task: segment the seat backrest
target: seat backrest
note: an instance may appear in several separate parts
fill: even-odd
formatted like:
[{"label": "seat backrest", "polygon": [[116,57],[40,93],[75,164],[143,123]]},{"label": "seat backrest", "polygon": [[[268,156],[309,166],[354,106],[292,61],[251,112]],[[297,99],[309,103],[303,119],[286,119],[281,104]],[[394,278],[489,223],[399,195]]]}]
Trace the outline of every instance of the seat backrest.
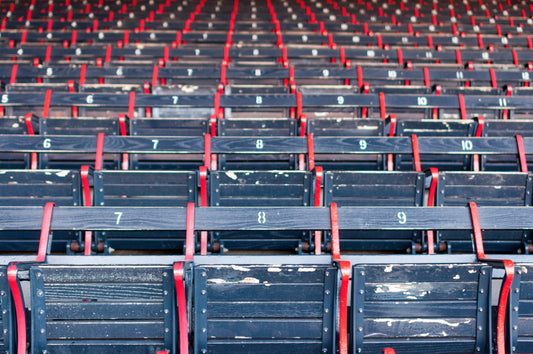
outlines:
[{"label": "seat backrest", "polygon": [[352,321],[352,352],[367,352],[376,353],[387,347],[395,348],[396,353],[471,353],[476,352],[491,353],[490,299],[491,267],[481,264],[394,264],[359,265],[353,266]]},{"label": "seat backrest", "polygon": [[[513,172],[503,172],[499,173],[489,172],[440,172],[438,181],[436,202],[436,206],[465,206],[470,202],[474,202],[480,206],[530,206],[532,202],[532,178],[527,173]],[[507,230],[503,231],[489,230],[483,233],[485,250],[489,252],[515,252],[527,246],[530,231],[520,230]],[[437,235],[440,242],[444,243],[449,251],[474,252],[470,231],[438,231]]]},{"label": "seat backrest", "polygon": [[152,353],[165,350],[175,353],[174,340],[177,331],[175,317],[175,305],[173,285],[172,268],[168,266],[146,266],[124,265],[102,266],[88,265],[78,266],[43,265],[32,267],[30,271],[31,295],[32,353],[41,353],[46,350],[57,353],[84,352],[113,353]]},{"label": "seat backrest", "polygon": [[[201,137],[208,132],[208,120],[201,118],[193,118],[189,119],[185,118],[174,119],[170,118],[135,118],[130,120],[130,135],[135,136],[154,136],[153,144],[157,149],[157,136],[174,136]],[[136,170],[195,170],[202,165],[203,154],[199,156],[186,154],[172,155],[167,154],[163,155],[157,154],[130,154],[130,168]]]},{"label": "seat backrest", "polygon": [[[359,172],[339,171],[329,171],[324,174],[324,205],[329,206],[333,203],[337,203],[339,207],[348,206],[422,206],[424,194],[424,173],[412,172],[395,172],[383,171],[377,172],[363,171]],[[421,245],[420,233],[412,230],[397,231],[371,230],[352,231],[342,230],[340,234],[341,248],[345,250],[389,251],[410,250],[413,254],[417,246]]]},{"label": "seat backrest", "polygon": [[[483,136],[492,137],[513,137],[516,135],[520,135],[523,137],[533,137],[533,123],[529,120],[491,120],[485,122],[483,129]],[[519,169],[518,159],[517,155],[482,155],[482,162],[483,170],[490,171],[518,171]],[[528,165],[529,170],[533,169],[533,163],[530,161]]]},{"label": "seat backrest", "polygon": [[[384,135],[384,121],[381,119],[336,119],[314,118],[309,120],[308,127],[308,133],[316,137],[376,137]],[[327,170],[383,170],[384,166],[383,155],[375,155],[357,154],[353,155],[347,154],[315,154],[315,161],[317,166],[321,166]]]},{"label": "seat backrest", "polygon": [[510,303],[511,309],[509,317],[511,321],[509,325],[512,353],[530,353],[533,345],[533,308],[531,304],[533,300],[533,264],[521,263],[515,263],[515,277],[511,286],[510,299]]},{"label": "seat backrest", "polygon": [[335,352],[335,323],[334,319],[337,270],[331,265],[221,265],[202,265],[195,268],[195,284],[194,288],[195,308],[195,352],[238,353],[285,353],[304,352],[308,353]]},{"label": "seat backrest", "polygon": [[[68,136],[83,135],[95,136],[99,133],[103,133],[107,136],[117,135],[119,130],[118,125],[118,120],[109,118],[103,119],[92,118],[88,119],[75,118],[77,119],[65,118],[40,118],[40,135],[64,135]],[[50,154],[42,153],[39,156],[39,164],[40,168],[53,168],[78,169],[83,165],[90,165],[94,166],[95,160],[95,153],[54,153]],[[102,162],[105,169],[116,169],[119,165],[119,154],[104,154]]]}]

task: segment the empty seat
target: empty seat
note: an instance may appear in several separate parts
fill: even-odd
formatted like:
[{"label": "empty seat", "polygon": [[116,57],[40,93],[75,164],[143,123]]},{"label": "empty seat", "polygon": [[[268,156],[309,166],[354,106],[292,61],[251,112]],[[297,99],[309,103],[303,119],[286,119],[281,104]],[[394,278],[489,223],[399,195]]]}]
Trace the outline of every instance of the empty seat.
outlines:
[{"label": "empty seat", "polygon": [[[48,202],[52,202],[59,206],[81,206],[80,179],[79,171],[61,170],[0,170],[0,206],[43,206]],[[39,243],[39,232],[27,231],[0,231],[0,251],[36,251]],[[77,241],[78,235],[75,231],[55,231],[51,250],[65,252],[72,242]]]},{"label": "empty seat", "polygon": [[[324,177],[324,205],[329,206],[333,203],[337,203],[340,208],[344,206],[422,206],[424,195],[424,173],[412,172],[391,172],[387,171],[377,172],[363,171],[359,172],[339,171],[327,171]],[[369,230],[359,231],[351,231],[341,230],[340,235],[340,242],[342,250],[391,251],[409,251],[414,253],[420,242],[420,233],[416,231],[373,231]]]},{"label": "empty seat", "polygon": [[398,264],[393,261],[389,264],[361,264],[353,267],[352,320],[352,352],[377,353],[386,347],[394,348],[397,353],[491,353],[490,287],[492,268],[482,264]]},{"label": "empty seat", "polygon": [[[531,196],[533,184],[531,176],[526,173],[510,172],[495,173],[489,172],[439,172],[435,206],[465,206],[470,202],[474,202],[480,206],[530,206],[532,200]],[[483,232],[485,250],[489,252],[515,252],[519,250],[527,252],[529,248],[529,230],[518,230],[494,231],[488,230]],[[474,252],[475,248],[469,231],[448,231],[442,230],[437,232],[439,240],[449,252]]]},{"label": "empty seat", "polygon": [[509,327],[510,330],[509,343],[513,353],[530,353],[533,345],[533,309],[531,305],[533,298],[533,264],[529,263],[517,263],[515,265],[515,277],[511,286],[510,299],[510,305],[511,311]]},{"label": "empty seat", "polygon": [[335,352],[335,299],[337,279],[337,269],[330,264],[323,264],[317,258],[316,263],[279,265],[265,264],[257,265],[253,264],[219,263],[198,265],[195,269],[195,340],[195,352],[232,353],[302,353]]},{"label": "empty seat", "polygon": [[[210,206],[253,207],[294,206],[311,206],[313,191],[313,177],[310,172],[298,171],[212,171],[210,175]],[[220,232],[213,232],[213,242],[216,249],[230,249],[301,250],[303,242],[307,241],[308,233],[283,231],[253,232],[226,231]]]},{"label": "empty seat", "polygon": [[153,353],[166,350],[176,353],[175,338],[178,331],[172,271],[171,266],[143,265],[47,265],[31,266],[30,281],[32,294],[31,305],[31,338],[32,352],[39,353],[46,351],[50,353]]},{"label": "empty seat", "polygon": [[[185,206],[189,203],[197,203],[197,181],[195,172],[167,171],[94,171],[94,206],[120,207],[125,206],[148,207],[170,207]],[[184,247],[185,233],[177,231],[129,231],[125,232],[107,231],[98,234],[98,238],[108,247],[115,249],[153,249],[171,251],[181,253]]]}]

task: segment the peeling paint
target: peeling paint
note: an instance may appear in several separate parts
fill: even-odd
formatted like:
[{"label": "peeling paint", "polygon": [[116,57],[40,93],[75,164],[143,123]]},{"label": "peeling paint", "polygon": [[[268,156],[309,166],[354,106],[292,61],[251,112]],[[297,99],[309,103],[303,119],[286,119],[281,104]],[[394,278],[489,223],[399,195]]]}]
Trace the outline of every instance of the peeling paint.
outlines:
[{"label": "peeling paint", "polygon": [[252,339],[252,337],[242,336],[236,336],[233,338],[238,339]]},{"label": "peeling paint", "polygon": [[474,269],[472,269],[468,270],[469,275],[470,274],[474,274],[478,272]]},{"label": "peeling paint", "polygon": [[453,279],[455,280],[459,280],[460,279],[460,275],[458,274],[454,276]]},{"label": "peeling paint", "polygon": [[271,267],[266,270],[269,272],[281,272],[282,270],[281,268],[275,267]]},{"label": "peeling paint", "polygon": [[250,268],[243,267],[235,265],[231,265],[232,269],[239,271],[243,271],[247,272],[250,271]]},{"label": "peeling paint", "polygon": [[226,176],[232,179],[233,180],[237,180],[238,178],[236,174],[234,172],[228,171],[227,173],[226,171]]},{"label": "peeling paint", "polygon": [[316,268],[308,268],[300,267],[299,269],[298,267],[298,272],[315,272],[316,270]]},{"label": "peeling paint", "polygon": [[387,266],[384,270],[384,272],[388,273],[392,272],[393,268],[393,267],[394,266],[391,265]]},{"label": "peeling paint", "polygon": [[71,172],[68,170],[63,170],[65,171],[60,171],[55,174],[59,177],[65,177]]},{"label": "peeling paint", "polygon": [[250,284],[258,284],[260,283],[259,279],[251,277],[247,277],[243,279],[236,281],[228,281],[224,279],[216,278],[208,279],[208,282],[211,282],[217,284],[233,284],[237,283]]}]

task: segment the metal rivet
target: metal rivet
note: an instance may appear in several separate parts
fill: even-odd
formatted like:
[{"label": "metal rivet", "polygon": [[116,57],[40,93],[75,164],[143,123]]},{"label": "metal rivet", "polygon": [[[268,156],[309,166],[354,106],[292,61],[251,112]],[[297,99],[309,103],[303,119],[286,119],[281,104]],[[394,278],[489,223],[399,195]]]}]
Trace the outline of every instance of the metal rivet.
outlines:
[{"label": "metal rivet", "polygon": [[358,327],[358,331],[361,332],[363,331],[363,328],[362,327]]},{"label": "metal rivet", "polygon": [[45,312],[42,308],[39,312],[40,315],[44,315],[45,313]]},{"label": "metal rivet", "polygon": [[206,349],[202,349],[201,353],[202,352],[203,353],[207,353],[207,350]]},{"label": "metal rivet", "polygon": [[516,331],[518,328],[518,326],[514,325],[513,327],[513,331],[514,329]]},{"label": "metal rivet", "polygon": [[166,289],[164,292],[164,295],[168,295],[168,291]]},{"label": "metal rivet", "polygon": [[42,334],[46,333],[45,332],[45,329],[41,329],[40,332]]},{"label": "metal rivet", "polygon": [[328,332],[328,328],[326,327],[322,330],[326,333]]},{"label": "metal rivet", "polygon": [[203,295],[207,294],[206,293],[206,290],[202,290],[201,293]]},{"label": "metal rivet", "polygon": [[165,314],[168,314],[169,312],[168,308],[167,310],[166,308],[164,311]]},{"label": "metal rivet", "polygon": [[205,313],[207,312],[206,309],[202,309],[202,313],[206,314]]},{"label": "metal rivet", "polygon": [[357,348],[357,353],[361,353],[362,351],[362,349],[361,348]]},{"label": "metal rivet", "polygon": [[362,307],[361,309],[360,307],[358,310],[359,313],[362,313],[363,311]]},{"label": "metal rivet", "polygon": [[481,272],[482,275],[485,275],[486,273],[485,269],[484,271],[483,269]]},{"label": "metal rivet", "polygon": [[38,272],[36,274],[37,279],[38,277],[39,279],[42,275],[42,273]]},{"label": "metal rivet", "polygon": [[4,315],[7,314],[7,310],[2,310],[2,314]]},{"label": "metal rivet", "polygon": [[479,351],[482,349],[480,347],[476,347],[476,351],[480,352]]},{"label": "metal rivet", "polygon": [[3,332],[5,334],[7,334],[9,332],[8,329],[4,329]]},{"label": "metal rivet", "polygon": [[325,313],[329,313],[329,309],[326,308],[324,311]]},{"label": "metal rivet", "polygon": [[167,277],[168,275],[168,273],[167,272],[163,272],[163,277]]},{"label": "metal rivet", "polygon": [[364,276],[365,274],[364,270],[363,272],[362,270],[360,273],[361,276]]},{"label": "metal rivet", "polygon": [[521,272],[523,271],[519,270],[516,272],[520,275],[523,273]]},{"label": "metal rivet", "polygon": [[519,289],[517,287],[514,291],[515,293],[519,293]]},{"label": "metal rivet", "polygon": [[166,333],[170,332],[169,328],[165,328],[165,333]]},{"label": "metal rivet", "polygon": [[38,296],[43,296],[43,291],[41,290],[40,289],[37,293]]},{"label": "metal rivet", "polygon": [[208,276],[207,275],[206,272],[202,272],[201,276],[202,275],[204,277]]},{"label": "metal rivet", "polygon": [[3,296],[7,295],[6,294],[4,291],[0,291],[0,295]]},{"label": "metal rivet", "polygon": [[325,272],[325,276],[329,276],[331,274],[329,272]]},{"label": "metal rivet", "polygon": [[478,331],[482,331],[483,330],[482,326],[478,326],[477,330],[478,328]]},{"label": "metal rivet", "polygon": [[479,312],[483,312],[483,308],[479,307],[481,308],[478,308],[478,310]]},{"label": "metal rivet", "polygon": [[359,294],[363,295],[364,294],[364,290],[359,290]]},{"label": "metal rivet", "polygon": [[480,289],[480,293],[483,294],[484,293],[484,289]]},{"label": "metal rivet", "polygon": [[514,306],[516,307],[513,307],[513,311],[516,312],[518,311],[518,307]]},{"label": "metal rivet", "polygon": [[322,351],[323,353],[327,353],[327,349],[325,348],[323,348]]},{"label": "metal rivet", "polygon": [[202,328],[202,332],[205,333],[206,333],[207,329],[206,331],[206,328]]},{"label": "metal rivet", "polygon": [[326,295],[329,295],[330,293],[329,289],[328,291],[327,289],[325,292]]}]

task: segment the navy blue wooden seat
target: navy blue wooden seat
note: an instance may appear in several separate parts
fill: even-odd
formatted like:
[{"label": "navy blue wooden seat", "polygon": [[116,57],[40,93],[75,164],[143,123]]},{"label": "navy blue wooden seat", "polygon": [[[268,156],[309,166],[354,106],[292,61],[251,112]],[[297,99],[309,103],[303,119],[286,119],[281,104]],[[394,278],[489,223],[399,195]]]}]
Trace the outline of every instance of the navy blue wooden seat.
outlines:
[{"label": "navy blue wooden seat", "polygon": [[[120,207],[124,206],[145,207],[182,207],[188,204],[197,202],[197,180],[195,172],[170,171],[94,171],[94,206]],[[104,242],[105,246],[117,249],[164,250],[168,252],[179,253],[183,250],[185,241],[185,233],[178,231],[132,231],[123,232],[111,231],[97,233],[99,240]]]},{"label": "navy blue wooden seat", "polygon": [[533,309],[531,305],[533,298],[533,264],[529,263],[519,263],[525,260],[515,262],[515,276],[511,288],[509,306],[510,315],[508,317],[508,349],[510,353],[529,353],[533,345]]},{"label": "navy blue wooden seat", "polygon": [[[412,172],[390,172],[386,171],[376,172],[364,171],[360,172],[338,171],[327,171],[324,176],[324,205],[329,206],[333,203],[337,203],[340,208],[344,206],[422,206],[424,194],[424,173]],[[378,231],[366,230],[356,231],[340,230],[340,242],[342,250],[389,251],[406,251],[414,253],[419,246],[421,241],[419,232],[410,230],[402,231]]]},{"label": "navy blue wooden seat", "polygon": [[[526,120],[486,120],[483,129],[483,136],[492,137],[513,137],[520,134],[523,137],[533,137],[533,122]],[[482,168],[487,171],[519,171],[519,165],[517,155],[482,155]],[[533,161],[527,164],[529,170],[533,170]]]},{"label": "navy blue wooden seat", "polygon": [[[43,206],[48,202],[53,202],[60,206],[81,206],[81,188],[80,175],[78,171],[62,170],[0,170],[0,206]],[[37,251],[40,233],[32,231],[10,231],[6,230],[0,232],[0,251]],[[78,240],[78,234],[73,231],[57,231],[54,235],[51,250],[65,252],[71,243]]]},{"label": "navy blue wooden seat", "polygon": [[[533,186],[531,176],[526,173],[512,172],[495,173],[491,172],[439,172],[435,206],[466,206],[470,201],[482,206],[530,206],[532,201],[531,195]],[[489,252],[507,253],[519,251],[528,252],[530,240],[529,236],[530,232],[526,230],[506,230],[505,232],[488,230],[483,232],[485,249]],[[470,231],[451,231],[441,230],[436,233],[440,243],[450,252],[474,252],[475,250]]]},{"label": "navy blue wooden seat", "polygon": [[321,263],[315,256],[315,262],[311,259],[305,264],[245,264],[225,262],[197,265],[194,270],[195,324],[195,337],[194,342],[195,352],[232,353],[302,353],[335,352],[335,313],[337,277],[337,269],[330,264]]},{"label": "navy blue wooden seat", "polygon": [[48,265],[32,266],[30,270],[31,298],[31,353],[41,353],[45,351],[49,353],[155,353],[166,350],[170,353],[176,353],[176,334],[178,330],[172,266],[144,265],[122,265],[118,264]]},{"label": "navy blue wooden seat", "polygon": [[[310,172],[298,171],[211,171],[210,176],[210,206],[238,207],[311,206],[313,195],[313,176]],[[237,231],[214,231],[213,236],[213,243],[216,248],[234,250],[252,249],[277,250],[299,250],[309,247],[306,243],[308,234],[297,231],[262,231],[247,232]]]},{"label": "navy blue wooden seat", "polygon": [[388,264],[362,264],[353,266],[352,295],[352,353],[362,352],[377,353],[386,347],[394,348],[397,353],[491,353],[491,298],[490,294],[492,270],[490,266],[479,264],[408,264],[400,264],[392,261]]}]

